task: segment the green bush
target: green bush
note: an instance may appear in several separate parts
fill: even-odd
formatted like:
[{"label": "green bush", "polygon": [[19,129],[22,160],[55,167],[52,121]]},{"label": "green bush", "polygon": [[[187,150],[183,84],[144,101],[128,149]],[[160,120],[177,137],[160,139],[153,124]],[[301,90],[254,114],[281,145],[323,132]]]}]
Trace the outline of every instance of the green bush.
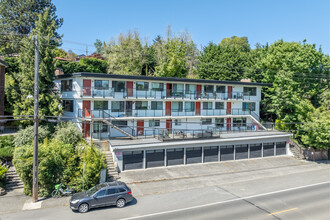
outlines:
[{"label": "green bush", "polygon": [[82,135],[75,124],[71,122],[64,122],[55,127],[54,139],[61,141],[64,143],[69,144],[76,145],[78,142],[82,137]]},{"label": "green bush", "polygon": [[5,175],[8,170],[9,169],[4,166],[0,166],[0,187],[4,188],[5,184]]},{"label": "green bush", "polygon": [[[82,178],[83,162],[86,161],[85,170],[85,186],[89,187],[98,183],[100,170],[101,168],[105,168],[106,166],[103,154],[97,150],[95,146],[90,146],[82,140],[77,147],[71,144],[66,144],[61,141],[52,139],[51,140],[45,139],[44,143],[39,146],[39,195],[44,196],[48,196],[53,190],[55,184],[62,183],[66,186],[74,187],[78,192],[82,187]],[[33,165],[33,149],[32,145],[26,145],[15,149],[13,162],[17,172],[24,183],[24,193],[31,196],[32,190],[32,179],[33,175],[32,171]]]},{"label": "green bush", "polygon": [[13,142],[14,136],[12,135],[7,135],[5,136],[0,136],[0,159],[4,159],[8,160],[12,158],[13,156],[14,146]]},{"label": "green bush", "polygon": [[[14,142],[15,147],[20,147],[25,145],[32,144],[34,136],[34,127],[32,126],[30,126],[26,128],[22,130],[21,130],[15,135]],[[49,128],[43,126],[39,126],[38,129],[39,136],[38,137],[38,142],[40,143],[44,141],[44,139],[48,137],[50,133]]]}]

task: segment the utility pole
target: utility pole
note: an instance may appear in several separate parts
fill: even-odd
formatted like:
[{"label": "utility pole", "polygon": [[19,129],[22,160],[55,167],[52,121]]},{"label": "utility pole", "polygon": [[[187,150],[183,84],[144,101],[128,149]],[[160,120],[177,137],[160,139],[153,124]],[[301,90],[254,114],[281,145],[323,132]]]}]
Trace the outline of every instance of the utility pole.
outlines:
[{"label": "utility pole", "polygon": [[33,202],[37,202],[38,200],[38,123],[38,114],[39,104],[38,102],[39,90],[39,47],[38,36],[34,36],[35,42],[35,66],[34,87],[34,139],[33,144],[34,142],[33,157],[33,187],[32,191],[33,195]]}]

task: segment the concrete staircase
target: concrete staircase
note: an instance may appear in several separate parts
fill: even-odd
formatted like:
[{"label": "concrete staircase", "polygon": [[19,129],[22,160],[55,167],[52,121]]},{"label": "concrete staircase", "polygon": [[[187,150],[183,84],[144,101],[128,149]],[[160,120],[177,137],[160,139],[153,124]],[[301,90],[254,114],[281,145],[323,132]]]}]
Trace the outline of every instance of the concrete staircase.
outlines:
[{"label": "concrete staircase", "polygon": [[24,187],[23,183],[18,175],[15,170],[14,166],[10,166],[7,173],[6,174],[6,185],[7,191],[9,191],[17,189],[22,189]]},{"label": "concrete staircase", "polygon": [[106,151],[105,154],[106,158],[107,168],[108,181],[112,181],[116,179],[118,176],[118,174],[117,167],[115,166],[112,154],[110,151]]},{"label": "concrete staircase", "polygon": [[109,125],[113,128],[114,128],[124,134],[132,139],[136,139],[136,137],[135,137],[122,129],[115,125],[110,122],[112,121],[107,120],[103,120],[103,122]]},{"label": "concrete staircase", "polygon": [[299,146],[295,145],[297,144],[292,144],[292,141],[290,141],[290,150],[292,154],[293,154],[296,159],[300,160],[304,160],[306,159],[305,156],[304,156],[302,151]]}]

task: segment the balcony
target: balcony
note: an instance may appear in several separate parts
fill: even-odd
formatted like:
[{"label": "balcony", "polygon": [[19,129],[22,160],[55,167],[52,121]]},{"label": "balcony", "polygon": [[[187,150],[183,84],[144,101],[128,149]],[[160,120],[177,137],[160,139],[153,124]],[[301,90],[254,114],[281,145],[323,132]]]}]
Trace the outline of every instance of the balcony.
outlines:
[{"label": "balcony", "polygon": [[[247,93],[239,92],[222,93],[212,92],[213,93],[205,92],[199,92],[171,90],[165,90],[161,91],[155,90],[146,90],[128,89],[116,90],[113,88],[104,89],[100,88],[88,87],[84,87],[77,93],[82,97],[92,97],[124,99],[165,99],[186,100],[184,99],[193,100],[251,100],[255,100],[256,96],[252,96]],[[62,97],[64,97],[67,92],[62,92]]]},{"label": "balcony", "polygon": [[78,117],[83,118],[106,118],[109,116],[118,118],[123,117],[152,117],[175,116],[213,116],[236,115],[251,115],[252,112],[250,110],[234,109],[218,109],[200,110],[200,112],[196,111],[174,110],[169,111],[164,109],[158,110],[152,110],[148,109],[142,110],[131,110],[123,111],[125,110],[115,112],[110,110],[111,109],[105,110],[96,110],[78,109]]}]

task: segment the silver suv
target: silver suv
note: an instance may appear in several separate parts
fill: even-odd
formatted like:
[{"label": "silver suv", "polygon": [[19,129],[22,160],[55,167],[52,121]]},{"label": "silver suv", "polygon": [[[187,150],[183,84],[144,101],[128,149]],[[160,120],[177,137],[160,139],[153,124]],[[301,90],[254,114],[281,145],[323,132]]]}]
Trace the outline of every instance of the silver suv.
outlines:
[{"label": "silver suv", "polygon": [[82,213],[86,213],[89,209],[94,208],[106,206],[115,205],[119,208],[123,207],[129,202],[133,200],[131,189],[124,183],[119,181],[114,182],[108,182],[97,185],[86,191],[74,194],[70,200],[70,208],[73,210],[77,210]]}]

